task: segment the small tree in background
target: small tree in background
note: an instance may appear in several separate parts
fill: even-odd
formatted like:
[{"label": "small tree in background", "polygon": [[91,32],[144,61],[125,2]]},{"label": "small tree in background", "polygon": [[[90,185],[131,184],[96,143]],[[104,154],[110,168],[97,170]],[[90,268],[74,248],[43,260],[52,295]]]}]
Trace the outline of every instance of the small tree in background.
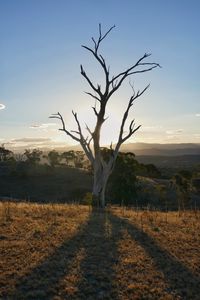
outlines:
[{"label": "small tree in background", "polygon": [[70,164],[70,162],[74,164],[75,156],[75,152],[72,150],[68,151],[66,151],[61,154],[61,159],[64,159],[66,163],[67,166],[71,165]]},{"label": "small tree in background", "polygon": [[58,165],[60,161],[60,157],[59,153],[55,150],[53,150],[49,152],[48,155],[48,159],[51,166],[53,168],[57,165]]},{"label": "small tree in background", "polygon": [[62,124],[62,128],[60,130],[64,132],[74,140],[80,143],[93,168],[94,179],[93,184],[93,204],[99,205],[103,208],[105,205],[105,192],[108,179],[112,172],[121,145],[131,137],[141,126],[136,126],[134,120],[131,121],[128,127],[128,131],[124,131],[129,113],[134,101],[141,96],[149,88],[149,84],[142,90],[135,91],[132,85],[132,95],[129,100],[125,111],[122,118],[117,142],[114,148],[110,144],[111,153],[108,160],[104,160],[101,150],[100,140],[102,127],[106,119],[106,113],[107,103],[128,77],[138,74],[149,72],[160,65],[156,63],[147,61],[147,58],[151,55],[146,53],[142,56],[133,64],[128,68],[115,75],[110,75],[110,70],[109,66],[106,62],[105,59],[99,51],[102,42],[112,30],[115,26],[111,27],[106,33],[102,33],[101,24],[99,26],[99,35],[97,39],[93,38],[92,37],[93,47],[89,47],[84,45],[82,47],[88,51],[95,59],[104,72],[104,77],[105,81],[104,86],[94,84],[86,72],[82,65],[80,66],[81,74],[88,84],[92,91],[86,93],[95,100],[95,104],[92,108],[96,118],[96,123],[93,130],[86,126],[88,133],[87,137],[84,136],[82,128],[76,113],[72,111],[78,129],[74,131],[67,130],[63,116],[59,112],[51,116],[51,118],[56,118],[60,120]]},{"label": "small tree in background", "polygon": [[26,158],[26,162],[30,164],[31,165],[35,165],[40,162],[42,153],[43,153],[42,151],[38,149],[34,149],[32,150],[26,149],[24,153],[24,154]]},{"label": "small tree in background", "polygon": [[0,148],[0,162],[6,162],[10,161],[14,159],[13,152],[5,148],[4,145],[1,145]]},{"label": "small tree in background", "polygon": [[75,154],[75,167],[78,168],[83,168],[83,164],[85,157],[84,152],[82,151],[76,151]]}]

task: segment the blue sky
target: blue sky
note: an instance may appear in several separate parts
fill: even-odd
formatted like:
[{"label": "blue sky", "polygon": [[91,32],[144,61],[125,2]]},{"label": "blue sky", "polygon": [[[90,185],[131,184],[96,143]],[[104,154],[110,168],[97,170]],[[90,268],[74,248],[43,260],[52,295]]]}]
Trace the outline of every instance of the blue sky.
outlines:
[{"label": "blue sky", "polygon": [[[139,0],[104,0],[100,1],[88,0],[23,0],[0,0],[0,143],[7,143],[8,147],[28,147],[68,145],[74,142],[58,131],[59,124],[53,120],[48,118],[51,113],[60,112],[64,115],[68,129],[76,129],[71,112],[72,108],[77,112],[84,126],[85,121],[92,127],[95,119],[91,107],[94,102],[83,93],[90,90],[81,75],[79,67],[81,62],[94,82],[103,82],[103,77],[100,68],[93,59],[80,45],[92,45],[90,37],[98,35],[98,25],[101,21],[102,28],[106,30],[115,23],[116,27],[102,45],[101,51],[114,74],[123,70],[133,63],[146,52],[152,53],[150,60],[161,64],[162,68],[132,78],[135,88],[141,89],[150,82],[151,86],[146,93],[134,106],[130,116],[135,118],[137,124],[142,124],[141,130],[128,142],[145,142],[174,143],[189,142],[200,143],[200,37],[199,33],[200,23],[200,2],[196,0],[167,0]],[[127,80],[120,92],[110,100],[107,113],[109,117],[105,124],[102,134],[102,143],[106,144],[116,140],[122,114],[131,95],[131,90]]]}]

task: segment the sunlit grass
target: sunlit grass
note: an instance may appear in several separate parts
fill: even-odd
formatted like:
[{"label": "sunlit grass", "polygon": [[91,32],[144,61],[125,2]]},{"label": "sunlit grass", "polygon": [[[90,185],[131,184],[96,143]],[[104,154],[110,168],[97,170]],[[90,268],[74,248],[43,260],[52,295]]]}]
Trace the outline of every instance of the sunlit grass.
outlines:
[{"label": "sunlit grass", "polygon": [[0,298],[5,299],[131,299],[198,299],[199,291],[200,240],[199,236],[200,228],[200,212],[167,212],[133,210],[116,207],[111,207],[103,213],[94,212],[87,206],[56,204],[40,204],[5,202],[0,202],[0,243],[1,255],[0,266],[2,271],[0,277]]}]

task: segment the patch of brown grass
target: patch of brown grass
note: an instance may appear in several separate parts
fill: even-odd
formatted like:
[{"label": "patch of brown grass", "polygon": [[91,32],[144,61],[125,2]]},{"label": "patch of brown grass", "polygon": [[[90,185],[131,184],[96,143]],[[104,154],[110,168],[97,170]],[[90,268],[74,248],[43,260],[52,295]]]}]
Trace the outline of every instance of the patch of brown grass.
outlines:
[{"label": "patch of brown grass", "polygon": [[[118,272],[123,279],[121,289],[126,290],[126,295],[123,295],[121,299],[199,299],[200,291],[200,213],[188,212],[183,212],[180,217],[178,212],[164,213],[160,212],[123,210],[119,209],[114,209],[113,214],[122,219],[123,228],[124,228],[123,238],[119,243],[120,255],[121,261],[118,267]],[[127,290],[127,282],[130,283]]]},{"label": "patch of brown grass", "polygon": [[5,299],[52,299],[56,300],[67,299],[145,299],[199,299],[200,291],[200,213],[185,212],[180,215],[175,212],[164,213],[159,212],[124,210],[117,208],[111,208],[103,213],[91,212],[87,206],[59,205],[44,205],[20,203],[0,203],[0,220],[1,224],[0,235],[1,253],[0,298]]},{"label": "patch of brown grass", "polygon": [[51,256],[54,252],[63,242],[65,240],[71,239],[78,232],[80,227],[87,221],[89,215],[88,208],[74,205],[45,205],[21,203],[14,203],[4,202],[0,204],[0,222],[1,220],[0,235],[1,252],[0,269],[3,271],[0,278],[1,296],[15,289],[16,282],[17,282],[31,272],[31,270],[43,262],[47,257]]}]

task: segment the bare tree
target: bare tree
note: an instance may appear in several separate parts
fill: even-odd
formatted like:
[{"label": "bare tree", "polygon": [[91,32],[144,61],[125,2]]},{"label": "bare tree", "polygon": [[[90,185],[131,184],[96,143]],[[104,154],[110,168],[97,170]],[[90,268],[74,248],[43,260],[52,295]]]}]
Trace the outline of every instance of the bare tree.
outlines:
[{"label": "bare tree", "polygon": [[132,75],[148,72],[159,66],[157,63],[145,61],[151,55],[146,53],[138,59],[136,63],[116,75],[110,76],[110,70],[103,56],[98,52],[103,41],[115,26],[112,26],[107,32],[103,33],[102,32],[101,24],[99,24],[99,31],[98,40],[92,37],[93,47],[82,45],[82,47],[91,53],[103,70],[105,78],[105,84],[103,88],[100,84],[95,85],[91,79],[90,79],[82,65],[80,66],[81,74],[85,79],[93,92],[85,92],[94,99],[97,104],[92,108],[96,117],[96,123],[93,131],[86,125],[88,133],[87,138],[84,135],[76,112],[72,111],[77,127],[77,131],[69,131],[66,127],[63,117],[59,112],[51,116],[51,118],[56,118],[60,120],[62,124],[62,128],[60,130],[64,132],[74,140],[80,143],[93,168],[94,173],[93,190],[93,198],[94,202],[101,207],[105,207],[105,191],[108,179],[113,170],[116,159],[121,145],[126,141],[139,129],[141,125],[136,126],[133,120],[130,122],[128,132],[125,133],[125,127],[129,112],[135,100],[141,96],[149,88],[149,84],[142,90],[135,91],[132,85],[132,95],[129,100],[127,107],[123,115],[120,128],[117,142],[115,146],[110,145],[111,152],[109,159],[105,160],[102,155],[100,142],[101,128],[106,119],[105,116],[107,103],[111,97],[120,87],[125,80]]}]

